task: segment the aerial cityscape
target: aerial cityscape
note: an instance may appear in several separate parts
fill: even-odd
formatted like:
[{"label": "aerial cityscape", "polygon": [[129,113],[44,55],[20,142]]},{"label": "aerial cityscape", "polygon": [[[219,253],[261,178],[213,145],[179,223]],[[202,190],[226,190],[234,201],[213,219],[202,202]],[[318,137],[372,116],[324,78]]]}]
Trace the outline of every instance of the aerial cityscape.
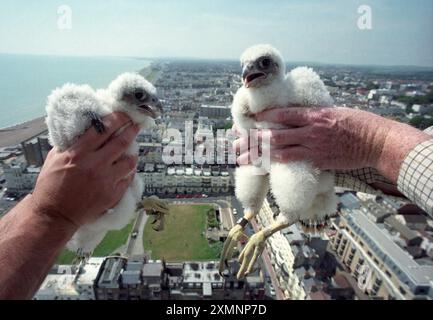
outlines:
[{"label": "aerial cityscape", "polygon": [[[255,270],[244,279],[236,279],[239,263],[232,259],[222,276],[218,272],[221,250],[230,230],[243,215],[243,210],[234,193],[235,154],[231,147],[233,121],[230,110],[234,93],[242,84],[239,63],[235,61],[190,60],[161,60],[154,61],[139,72],[153,83],[164,106],[164,115],[158,118],[156,129],[140,131],[137,140],[140,149],[137,173],[145,183],[145,196],[155,195],[168,202],[170,209],[163,231],[158,232],[153,229],[152,217],[139,208],[136,217],[124,229],[110,231],[92,253],[84,255],[64,249],[35,296],[34,300],[178,300],[187,299],[210,300],[308,300],[433,299],[433,219],[408,200],[386,195],[372,195],[340,187],[334,188],[339,199],[338,214],[323,232],[310,233],[297,223],[271,236]],[[323,80],[337,105],[365,110],[424,129],[433,125],[433,76],[430,69],[407,67],[399,68],[317,64],[311,65]],[[0,217],[4,216],[19,200],[32,191],[41,168],[51,147],[42,118],[0,131]],[[280,209],[269,194],[257,217],[246,231],[250,235],[273,221]],[[204,146],[208,136],[216,137],[211,157],[204,159],[195,155],[209,152]],[[182,146],[190,133],[194,154]],[[180,152],[182,161],[169,164],[166,159]],[[240,252],[245,243],[240,241],[235,249]],[[298,64],[288,64],[289,71]]]}]

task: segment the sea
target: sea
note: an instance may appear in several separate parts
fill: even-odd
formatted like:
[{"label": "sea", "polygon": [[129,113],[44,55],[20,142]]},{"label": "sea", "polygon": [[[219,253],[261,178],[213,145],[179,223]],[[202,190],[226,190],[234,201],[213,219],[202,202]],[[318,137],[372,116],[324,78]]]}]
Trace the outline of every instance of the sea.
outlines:
[{"label": "sea", "polygon": [[137,72],[150,65],[152,61],[138,58],[104,57],[74,57],[12,54],[0,54],[0,129],[22,123],[36,118],[45,115],[45,107],[48,95],[56,88],[61,86],[65,83],[89,84],[94,88],[105,88],[118,75],[124,72]]}]

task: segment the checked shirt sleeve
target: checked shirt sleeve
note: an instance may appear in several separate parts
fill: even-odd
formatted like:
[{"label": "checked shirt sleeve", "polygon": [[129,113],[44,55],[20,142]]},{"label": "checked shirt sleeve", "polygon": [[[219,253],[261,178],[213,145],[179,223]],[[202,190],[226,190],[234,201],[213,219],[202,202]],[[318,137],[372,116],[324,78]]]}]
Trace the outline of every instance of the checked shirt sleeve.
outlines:
[{"label": "checked shirt sleeve", "polygon": [[[398,189],[409,199],[428,213],[433,216],[433,139],[424,142],[416,146],[408,155],[404,161],[400,169],[397,184]],[[370,184],[377,182],[392,184],[386,178],[382,176],[373,168],[363,168],[359,169],[346,171],[337,171],[335,174],[335,182],[337,186],[343,187],[354,190],[367,193],[381,195],[382,192],[373,188]],[[423,131],[433,136],[433,127],[430,127]]]},{"label": "checked shirt sleeve", "polygon": [[433,138],[416,146],[408,155],[401,166],[397,183],[398,189],[406,196],[430,215],[433,216]]}]

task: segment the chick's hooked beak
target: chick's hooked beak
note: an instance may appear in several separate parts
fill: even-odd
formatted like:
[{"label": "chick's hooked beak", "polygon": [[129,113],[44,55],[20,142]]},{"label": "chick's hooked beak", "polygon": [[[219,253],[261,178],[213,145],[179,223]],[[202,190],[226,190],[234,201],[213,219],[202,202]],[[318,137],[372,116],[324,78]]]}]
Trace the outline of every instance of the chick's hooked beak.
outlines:
[{"label": "chick's hooked beak", "polygon": [[161,115],[163,110],[163,106],[158,97],[154,96],[151,96],[150,103],[149,101],[148,106],[152,108],[156,116],[157,117]]},{"label": "chick's hooked beak", "polygon": [[255,63],[253,62],[249,62],[244,65],[242,72],[242,76],[243,82],[246,88],[255,87],[258,83],[260,78],[261,79],[266,78],[266,74],[262,71],[258,70]]},{"label": "chick's hooked beak", "polygon": [[138,106],[138,110],[142,113],[146,114],[154,119],[161,115],[162,114],[163,106],[162,104],[156,95],[146,94],[144,94],[141,90],[137,90],[134,94],[137,101],[139,101]]}]

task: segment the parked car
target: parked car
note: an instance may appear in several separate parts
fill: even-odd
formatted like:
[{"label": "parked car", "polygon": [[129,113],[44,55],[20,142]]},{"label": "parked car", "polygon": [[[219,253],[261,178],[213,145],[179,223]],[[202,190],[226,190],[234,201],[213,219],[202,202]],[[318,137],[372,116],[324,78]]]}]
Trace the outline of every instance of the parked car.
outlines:
[{"label": "parked car", "polygon": [[276,294],[275,289],[273,285],[270,285],[270,292],[271,296],[275,296]]}]

